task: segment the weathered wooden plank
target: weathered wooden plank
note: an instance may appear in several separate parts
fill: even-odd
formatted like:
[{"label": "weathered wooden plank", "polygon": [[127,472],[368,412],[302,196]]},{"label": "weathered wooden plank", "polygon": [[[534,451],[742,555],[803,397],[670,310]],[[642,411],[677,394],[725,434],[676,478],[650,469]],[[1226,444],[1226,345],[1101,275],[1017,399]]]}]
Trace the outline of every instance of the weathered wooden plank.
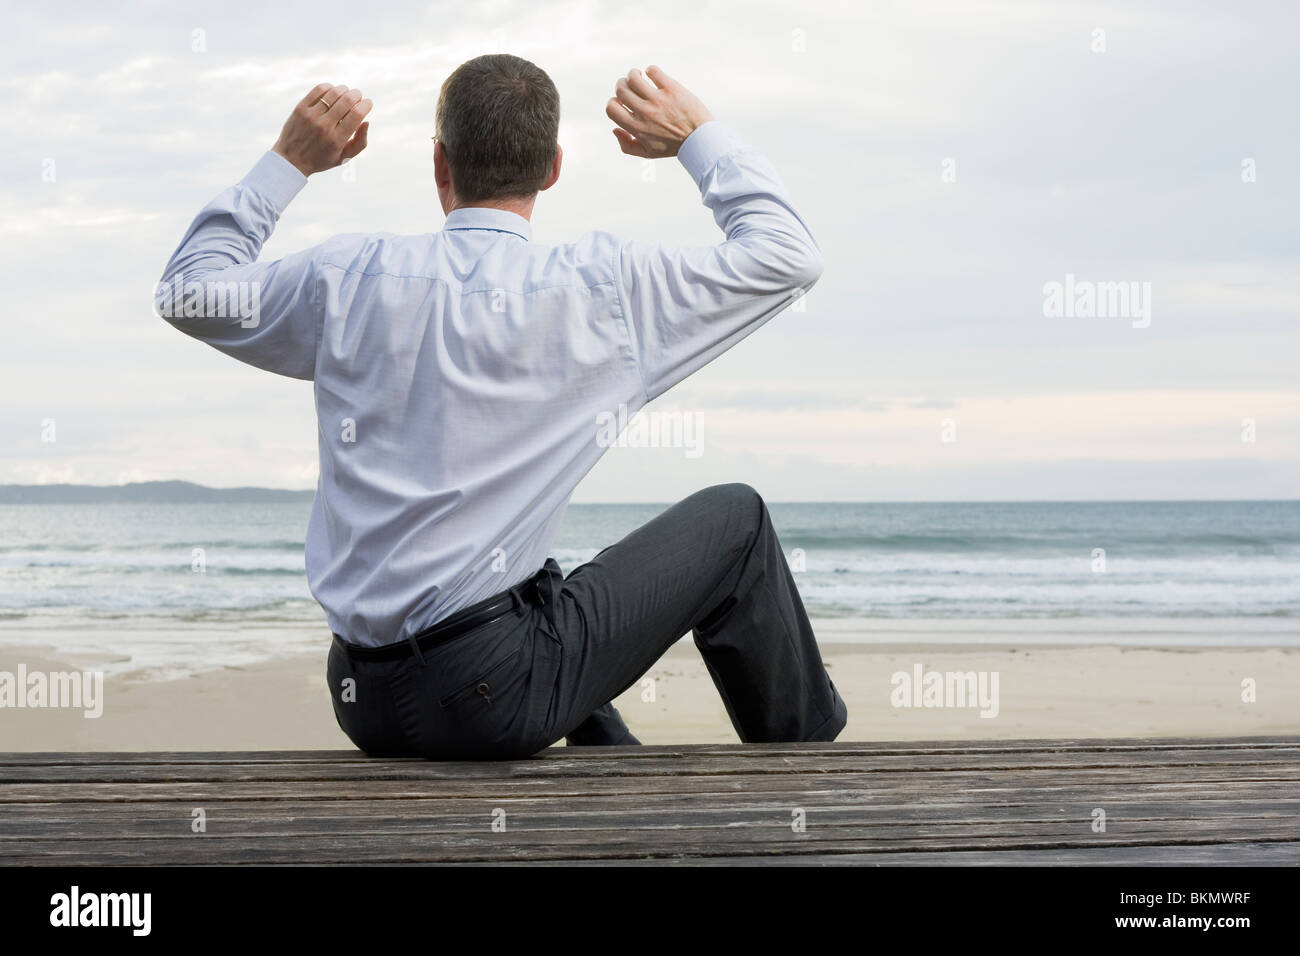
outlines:
[{"label": "weathered wooden plank", "polygon": [[[673,791],[696,793],[752,793],[791,788],[811,793],[840,790],[920,794],[935,787],[977,793],[983,800],[1014,789],[1030,789],[1046,798],[1081,792],[1087,799],[1122,800],[1125,794],[1146,787],[1185,794],[1189,799],[1213,795],[1217,788],[1274,785],[1279,793],[1295,793],[1300,774],[1293,768],[1256,768],[1248,772],[1232,767],[1195,767],[1154,773],[1128,768],[1108,768],[1068,772],[1036,769],[997,773],[955,771],[937,775],[930,773],[853,774],[723,775],[678,776],[670,781]],[[522,796],[579,797],[594,793],[636,794],[663,792],[669,784],[653,777],[546,778],[408,781],[376,780],[343,782],[324,780],[279,782],[235,781],[189,783],[110,783],[18,784],[0,786],[0,806],[12,803],[173,801],[191,803],[206,801],[306,799],[405,799],[427,797],[477,796],[503,799]]]},{"label": "weathered wooden plank", "polygon": [[[205,834],[191,834],[189,814],[128,820],[62,820],[5,833],[0,839],[0,860],[35,842],[55,842],[71,851],[77,843],[107,840],[177,840],[338,835],[383,837],[395,835],[426,839],[461,833],[490,832],[493,808],[484,804],[459,814],[434,815],[410,814],[368,818],[290,815],[239,819],[218,813],[207,816]],[[993,813],[984,808],[966,813],[926,813],[893,807],[865,812],[860,808],[800,807],[810,839],[835,840],[864,828],[884,833],[975,837],[991,831],[1003,836],[1032,835],[1040,839],[1076,840],[1091,833],[1090,807],[1080,805],[1055,811]],[[583,833],[590,842],[611,845],[630,833],[648,835],[663,830],[726,831],[729,840],[740,839],[747,833],[791,830],[792,809],[788,807],[636,809],[551,812],[504,809],[511,840],[548,840],[553,832]],[[1107,833],[1115,837],[1162,833],[1175,837],[1213,833],[1300,838],[1293,804],[1283,809],[1221,807],[1194,817],[1179,811],[1163,813],[1115,811],[1107,816]]]},{"label": "weathered wooden plank", "polygon": [[[550,748],[528,761],[545,760],[590,759],[594,754],[615,755],[624,760],[668,756],[723,756],[761,759],[777,755],[798,755],[813,752],[841,753],[850,755],[1008,753],[1062,753],[1075,751],[1126,752],[1199,749],[1230,752],[1246,749],[1300,748],[1300,738],[1259,736],[1238,738],[1089,738],[1054,740],[908,741],[857,742],[664,745],[611,748]],[[71,752],[0,752],[0,769],[10,766],[123,764],[317,763],[374,762],[356,750],[286,751],[223,751],[162,751],[77,753]],[[404,758],[412,762],[422,762],[415,758]]]},{"label": "weathered wooden plank", "polygon": [[[1177,867],[1200,866],[1300,866],[1300,842],[1292,843],[1246,843],[1164,846],[1055,848],[1051,849],[1013,849],[937,852],[893,852],[783,855],[775,859],[758,855],[619,861],[619,865],[640,866],[688,865],[695,866],[792,866],[1000,866],[1092,866],[1103,867],[1164,866]],[[608,866],[608,860],[565,861],[567,866]],[[467,862],[458,865],[481,866],[501,863]]]},{"label": "weathered wooden plank", "polygon": [[122,764],[67,766],[4,767],[0,787],[22,783],[107,782],[180,782],[337,780],[342,781],[399,780],[422,781],[567,777],[674,777],[684,775],[762,774],[767,775],[806,772],[825,774],[934,771],[1071,770],[1110,768],[1157,769],[1231,765],[1236,768],[1291,767],[1300,772],[1299,747],[1237,752],[1231,757],[1213,756],[1207,751],[1170,750],[1152,756],[1091,751],[1067,755],[1051,754],[857,755],[811,753],[778,756],[759,761],[750,757],[677,755],[632,760],[594,754],[582,760],[544,760],[491,763],[478,762],[374,761],[321,764]]},{"label": "weathered wooden plank", "polygon": [[633,859],[843,852],[864,853],[926,849],[938,853],[999,849],[1048,849],[1148,845],[1185,845],[1238,842],[1294,842],[1294,829],[1273,825],[1252,836],[1206,828],[1193,835],[1172,836],[1167,829],[1136,830],[1126,834],[1025,834],[977,833],[964,838],[945,833],[849,828],[796,834],[774,828],[752,831],[713,828],[610,832],[596,842],[585,832],[438,834],[296,835],[219,838],[99,840],[70,844],[52,839],[5,843],[5,863],[59,865],[92,860],[100,864],[280,864],[304,861],[349,864],[493,860]]},{"label": "weathered wooden plank", "polygon": [[[1012,799],[998,798],[991,801],[972,794],[934,795],[930,800],[899,802],[897,794],[871,800],[855,794],[780,792],[758,795],[733,795],[704,800],[686,795],[663,794],[628,799],[620,796],[555,799],[508,799],[303,802],[279,801],[211,803],[203,808],[210,826],[264,825],[273,828],[281,822],[298,820],[325,830],[335,825],[352,833],[410,820],[477,827],[498,807],[526,829],[540,820],[587,825],[592,821],[643,820],[657,816],[673,820],[692,820],[707,815],[721,819],[764,816],[787,824],[795,807],[828,822],[839,819],[950,820],[990,819],[1026,821],[1068,818],[1088,820],[1094,801],[1044,799],[1040,793],[1025,790]],[[10,807],[0,818],[0,838],[29,836],[37,825],[46,833],[65,827],[70,833],[92,833],[97,825],[110,833],[172,830],[183,819],[187,833],[192,808],[176,803],[115,804],[89,809],[82,804],[45,804]],[[1214,817],[1275,816],[1300,822],[1300,799],[1256,794],[1221,794],[1205,800],[1170,799],[1164,791],[1109,806],[1109,816],[1126,820],[1161,819],[1192,821]]]},{"label": "weathered wooden plank", "polygon": [[788,817],[750,819],[705,813],[697,816],[651,820],[644,817],[599,821],[599,825],[572,825],[565,819],[546,827],[517,825],[511,816],[505,833],[492,832],[490,815],[482,814],[470,823],[432,825],[420,820],[398,820],[385,827],[332,831],[290,826],[227,830],[212,828],[200,835],[173,826],[169,832],[125,833],[70,840],[56,834],[0,840],[0,859],[40,845],[58,854],[79,854],[86,845],[136,843],[178,853],[196,842],[229,845],[260,841],[286,848],[296,839],[367,841],[380,852],[415,840],[436,847],[523,848],[598,846],[613,850],[627,847],[749,844],[757,840],[782,841],[789,844],[911,841],[916,845],[952,842],[970,844],[993,838],[1025,844],[1086,845],[1141,842],[1173,843],[1264,839],[1293,840],[1300,836],[1290,820],[1277,817],[1231,817],[1201,820],[1190,835],[1185,820],[1131,820],[1119,817],[1103,834],[1093,833],[1086,819],[1026,821],[912,821],[880,820],[870,824],[859,818],[831,821],[810,813],[805,831],[793,832]]},{"label": "weathered wooden plank", "polygon": [[[224,802],[204,806],[209,832],[228,835],[246,832],[376,832],[413,825],[429,828],[481,828],[497,806],[506,811],[512,829],[587,828],[628,825],[728,823],[765,820],[786,826],[796,806],[822,826],[882,820],[943,823],[1090,821],[1092,801],[1053,802],[1030,790],[1012,800],[987,801],[971,795],[924,794],[925,799],[898,802],[896,795],[864,796],[857,793],[777,791],[763,794],[722,795],[706,800],[685,794],[591,796],[565,799],[439,800],[304,802],[300,801]],[[82,804],[11,805],[0,813],[0,839],[40,836],[70,839],[138,834],[150,836],[190,835],[191,807],[171,803],[111,804],[89,810]],[[1169,799],[1166,794],[1141,795],[1109,809],[1109,817],[1119,825],[1134,821],[1179,821],[1190,824],[1206,819],[1270,817],[1300,821],[1300,799],[1288,793],[1283,798],[1252,794],[1249,800],[1223,794],[1201,800]]]},{"label": "weathered wooden plank", "polygon": [[[968,772],[946,775],[939,781],[931,775],[844,775],[829,780],[816,775],[791,775],[787,777],[706,776],[674,778],[671,789],[684,793],[756,793],[791,789],[811,794],[838,790],[916,796],[940,786],[946,793],[968,793],[980,801],[1003,799],[1017,792],[1032,792],[1040,799],[1065,799],[1072,795],[1088,800],[1121,802],[1145,789],[1195,799],[1212,796],[1224,787],[1289,795],[1296,792],[1297,775],[1289,771],[1258,771],[1247,776],[1229,768],[1199,768],[1179,774],[1167,773],[1156,778],[1123,770],[1087,771],[1068,775],[1059,771],[1023,771],[1015,775]],[[636,788],[629,788],[626,780],[615,778],[567,779],[560,783],[552,780],[478,781],[444,781],[434,787],[401,781],[368,781],[343,786],[333,781],[308,781],[286,784],[254,781],[213,783],[16,785],[0,788],[0,807],[11,803],[172,801],[194,805],[222,801],[335,800],[473,797],[501,800],[516,797],[580,798],[593,793],[628,795],[659,792],[641,778]]]},{"label": "weathered wooden plank", "polygon": [[[529,760],[493,763],[440,763],[417,760],[372,760],[357,753],[0,754],[0,859],[7,863],[377,863],[649,861],[669,862],[774,861],[886,863],[1098,860],[1137,860],[1156,849],[1195,860],[1245,859],[1236,844],[1275,861],[1292,861],[1300,839],[1300,741],[1273,738],[1200,739],[919,743],[555,749]],[[207,833],[190,833],[191,810],[201,806],[207,814]],[[1107,831],[1091,832],[1092,809],[1107,810]],[[492,810],[506,811],[506,833],[492,832]],[[793,809],[802,809],[806,830],[796,833],[790,826]]]}]

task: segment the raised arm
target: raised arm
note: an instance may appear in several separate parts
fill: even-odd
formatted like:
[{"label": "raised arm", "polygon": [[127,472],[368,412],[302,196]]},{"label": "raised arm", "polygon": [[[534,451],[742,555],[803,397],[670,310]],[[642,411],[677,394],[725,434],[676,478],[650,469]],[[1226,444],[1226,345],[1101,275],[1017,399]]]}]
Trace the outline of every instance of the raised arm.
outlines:
[{"label": "raised arm", "polygon": [[707,110],[693,94],[653,65],[643,74],[635,70],[619,82],[605,112],[619,126],[614,132],[625,154],[649,158],[677,156],[701,191],[702,199],[727,238],[716,246],[677,248],[635,241],[622,244],[619,267],[623,307],[642,372],[647,400],[653,399],[733,346],[812,287],[823,272],[823,254],[803,219],[794,209],[774,168],[765,158]]},{"label": "raised arm", "polygon": [[198,214],[170,259],[155,290],[155,306],[160,316],[183,332],[255,367],[301,379],[313,378],[321,314],[314,280],[318,247],[270,262],[255,261],[283,211],[313,173],[336,166],[365,149],[368,125],[364,120],[372,105],[358,91],[323,83],[312,89],[294,109],[275,144],[239,183],[222,192]]}]

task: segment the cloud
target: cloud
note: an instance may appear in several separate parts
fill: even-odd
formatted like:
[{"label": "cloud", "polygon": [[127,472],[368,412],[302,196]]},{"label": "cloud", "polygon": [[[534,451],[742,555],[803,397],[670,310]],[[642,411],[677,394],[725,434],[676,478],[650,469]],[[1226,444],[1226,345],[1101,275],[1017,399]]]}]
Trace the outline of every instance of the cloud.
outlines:
[{"label": "cloud", "polygon": [[[0,482],[73,474],[110,482],[123,473],[305,488],[315,481],[311,390],[258,373],[178,335],[150,314],[147,293],[197,208],[251,167],[301,93],[322,77],[358,84],[376,101],[369,150],[358,160],[355,183],[323,175],[296,199],[264,253],[272,258],[343,231],[429,232],[442,224],[429,170],[434,99],[446,73],[472,54],[507,48],[548,68],[562,91],[566,174],[537,206],[537,238],[561,243],[596,228],[685,245],[718,238],[685,173],[664,162],[652,183],[612,144],[602,106],[626,68],[656,62],[698,90],[712,108],[771,157],[827,255],[827,271],[801,313],[785,313],[668,397],[710,415],[714,459],[693,467],[661,455],[625,476],[625,497],[640,499],[727,462],[779,470],[783,456],[810,463],[805,495],[843,494],[840,470],[895,468],[919,494],[958,459],[970,471],[1036,462],[1033,480],[999,472],[1010,497],[1076,484],[1048,462],[1240,461],[1241,447],[1218,444],[1237,416],[1260,416],[1259,461],[1297,461],[1292,393],[1300,272],[1292,211],[1300,202],[1300,135],[1284,116],[1300,73],[1291,45],[1300,17],[1290,4],[1223,5],[994,2],[751,4],[625,6],[573,3],[395,4],[362,24],[297,5],[263,5],[255,28],[243,11],[193,4],[157,10],[81,8],[73,24],[63,8],[31,6],[13,11],[7,33],[40,41],[13,44],[0,85],[21,138],[5,156],[0,251],[9,266],[4,388]],[[1044,319],[1041,286],[1065,275],[1152,283],[1153,325]],[[1208,491],[1235,475],[1244,497],[1274,489],[1272,472],[1244,469],[1204,478]],[[59,450],[32,446],[39,421],[53,414],[62,424]],[[942,417],[956,418],[960,440],[947,459],[934,434]],[[1195,492],[1197,472],[1165,471],[1169,494]],[[1106,52],[1092,52],[1093,30],[1105,29]],[[1259,175],[1242,181],[1247,157]]]}]

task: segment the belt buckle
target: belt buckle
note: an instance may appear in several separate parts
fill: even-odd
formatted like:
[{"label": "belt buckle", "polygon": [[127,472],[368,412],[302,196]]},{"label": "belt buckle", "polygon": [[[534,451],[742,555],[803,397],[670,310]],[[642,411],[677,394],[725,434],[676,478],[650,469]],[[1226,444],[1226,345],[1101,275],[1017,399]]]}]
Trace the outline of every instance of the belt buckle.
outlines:
[{"label": "belt buckle", "polygon": [[537,575],[525,581],[513,586],[508,589],[512,599],[512,611],[523,607],[531,602],[524,596],[527,591],[534,599],[539,606],[546,606],[545,595]]}]

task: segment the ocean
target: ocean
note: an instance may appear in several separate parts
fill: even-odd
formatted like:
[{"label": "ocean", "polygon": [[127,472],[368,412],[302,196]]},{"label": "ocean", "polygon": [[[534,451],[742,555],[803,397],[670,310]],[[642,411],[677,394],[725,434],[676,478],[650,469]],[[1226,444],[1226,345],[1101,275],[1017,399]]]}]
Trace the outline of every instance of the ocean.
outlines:
[{"label": "ocean", "polygon": [[[1270,619],[1280,624],[1300,616],[1300,501],[1267,502],[770,504],[772,516],[810,616],[819,619],[1022,621],[1022,631],[1037,621],[1073,619]],[[0,636],[46,629],[84,633],[87,648],[103,642],[103,629],[144,629],[164,650],[131,652],[137,661],[166,658],[206,628],[249,630],[243,661],[265,656],[258,634],[287,625],[302,626],[303,648],[319,647],[325,618],[306,588],[302,544],[311,505],[299,501],[283,503],[0,505]],[[572,504],[552,552],[566,572],[662,511],[667,505]]]}]

